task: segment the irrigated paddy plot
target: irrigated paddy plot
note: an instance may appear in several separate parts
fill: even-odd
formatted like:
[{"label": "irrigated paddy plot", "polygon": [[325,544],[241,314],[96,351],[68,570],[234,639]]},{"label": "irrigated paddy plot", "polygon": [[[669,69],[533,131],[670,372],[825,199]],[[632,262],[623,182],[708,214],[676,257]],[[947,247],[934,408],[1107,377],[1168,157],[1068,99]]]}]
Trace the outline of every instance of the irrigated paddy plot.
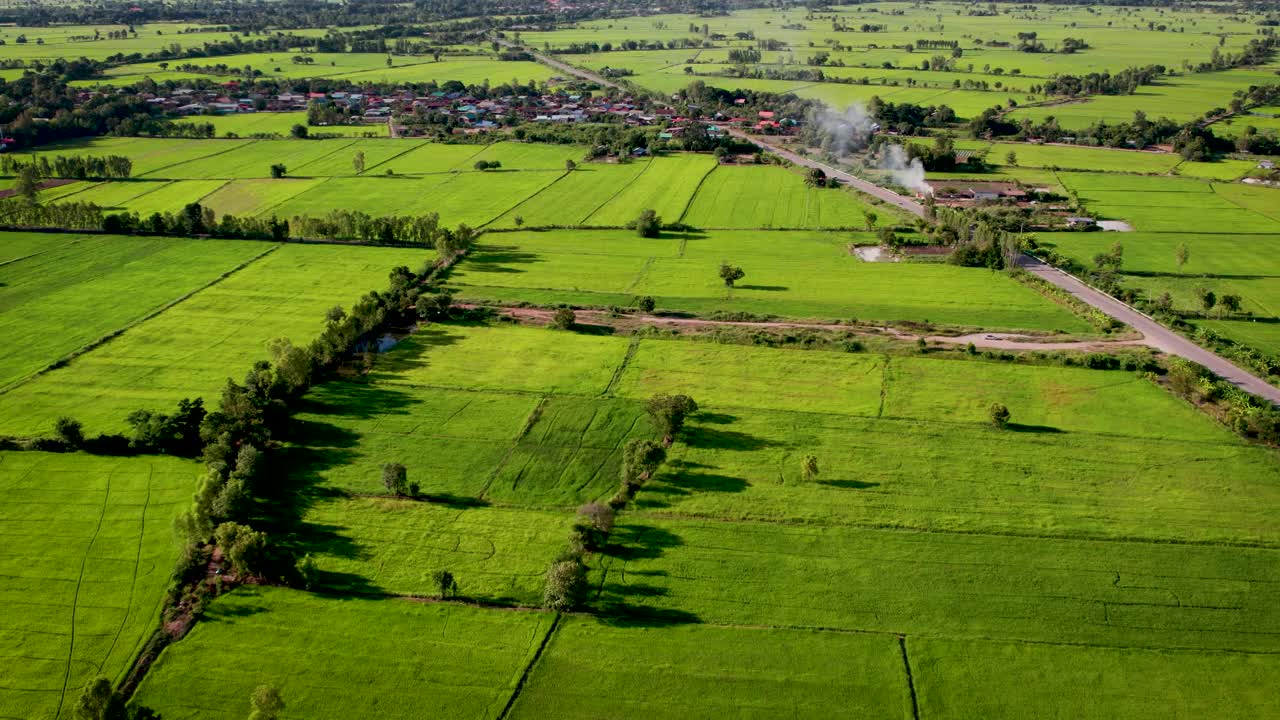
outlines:
[{"label": "irrigated paddy plot", "polygon": [[807,187],[800,175],[778,167],[743,167],[721,166],[705,179],[680,221],[702,229],[723,228],[789,229],[812,228],[860,228],[866,223],[862,211],[870,209],[852,192],[839,189],[818,189]]},{"label": "irrigated paddy plot", "polygon": [[[639,296],[652,295],[661,309],[698,312],[739,311],[796,318],[930,321],[952,325],[1085,332],[1089,326],[1040,294],[988,270],[939,264],[863,263],[849,249],[849,244],[874,242],[871,233],[724,231],[668,235],[658,239],[642,239],[627,231],[544,231],[489,234],[450,277],[450,284],[466,299],[506,303],[527,302],[550,305],[562,302],[588,306],[632,306]],[[717,274],[722,261],[742,267],[747,277],[727,289]]]},{"label": "irrigated paddy plot", "polygon": [[99,338],[120,330],[185,295],[199,289],[263,253],[270,245],[235,241],[207,241],[91,235],[55,235],[60,244],[0,268],[0,388],[26,377]]},{"label": "irrigated paddy plot", "polygon": [[[167,410],[182,397],[201,397],[214,406],[227,377],[241,378],[255,360],[267,359],[266,342],[284,336],[302,345],[323,327],[325,312],[335,305],[348,305],[369,288],[383,284],[390,268],[401,264],[416,268],[435,257],[431,250],[291,245],[279,248],[226,278],[61,368],[46,373],[0,395],[0,433],[47,434],[57,416],[74,415],[92,432],[121,429],[128,414],[140,408]],[[238,241],[227,244],[243,251],[267,251],[269,244]],[[183,248],[199,248],[203,245],[189,244]]]},{"label": "irrigated paddy plot", "polygon": [[[425,716],[489,719],[497,718],[551,626],[550,614],[529,612],[496,612],[475,608],[380,599],[338,598],[273,588],[241,589],[212,603],[209,616],[185,641],[167,649],[138,692],[138,702],[153,708],[167,718],[242,718],[250,712],[248,699],[254,688],[267,682],[279,688],[286,700],[289,714],[301,717],[376,717],[408,720]],[[336,680],[358,684],[360,693],[334,689]]]},{"label": "irrigated paddy plot", "polygon": [[70,717],[81,686],[98,675],[119,681],[156,625],[175,556],[172,521],[189,500],[200,469],[197,463],[164,457],[116,458],[24,452],[0,453],[0,488],[6,497],[0,512],[5,547],[0,559],[0,600],[6,612],[0,613],[0,711],[7,717],[38,718]]}]

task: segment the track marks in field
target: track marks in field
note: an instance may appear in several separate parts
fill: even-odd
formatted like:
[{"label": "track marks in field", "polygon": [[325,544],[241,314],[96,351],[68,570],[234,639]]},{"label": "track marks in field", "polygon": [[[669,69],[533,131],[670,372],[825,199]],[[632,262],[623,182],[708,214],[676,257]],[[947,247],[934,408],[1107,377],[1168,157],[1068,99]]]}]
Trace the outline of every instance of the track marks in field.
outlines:
[{"label": "track marks in field", "polygon": [[85,572],[93,546],[101,529],[107,510],[111,489],[111,475],[107,474],[102,504],[95,528],[84,551],[71,607],[69,638],[66,666],[64,674],[62,690],[54,716],[57,717],[60,713],[66,698],[74,657],[76,631],[76,617],[80,594],[84,581]]}]

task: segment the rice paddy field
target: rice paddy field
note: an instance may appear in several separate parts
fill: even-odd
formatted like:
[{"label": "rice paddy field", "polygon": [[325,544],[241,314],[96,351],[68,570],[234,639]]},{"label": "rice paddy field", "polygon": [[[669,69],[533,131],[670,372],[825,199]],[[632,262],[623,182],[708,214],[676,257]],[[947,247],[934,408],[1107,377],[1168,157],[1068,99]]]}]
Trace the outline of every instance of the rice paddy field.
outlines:
[{"label": "rice paddy field", "polygon": [[70,717],[81,687],[97,675],[121,681],[146,639],[155,631],[175,555],[172,521],[189,500],[199,463],[161,456],[125,458],[31,452],[0,452],[0,487],[6,495],[0,515],[5,547],[0,559],[0,639],[0,713],[7,717],[38,718]]},{"label": "rice paddy field", "polygon": [[[818,718],[1266,718],[1280,716],[1279,449],[1248,441],[1143,371],[1089,369],[1049,357],[871,341],[812,350],[801,327],[778,328],[801,341],[774,348],[734,326],[702,335],[592,323],[562,330],[469,314],[395,334],[363,370],[348,366],[303,395],[255,490],[252,525],[314,565],[309,586],[216,585],[191,633],[162,650],[128,701],[169,718],[245,718],[255,687],[276,687],[288,718]],[[660,315],[940,326],[944,330],[1098,337],[1082,316],[1002,273],[929,261],[864,262],[851,249],[877,242],[864,212],[910,236],[906,218],[849,190],[808,188],[801,173],[781,166],[719,164],[710,154],[674,153],[620,162],[590,162],[582,145],[446,144],[386,137],[386,126],[309,129],[343,138],[288,139],[297,112],[191,118],[214,123],[218,139],[93,138],[40,146],[37,156],[126,154],[135,165],[129,181],[67,183],[40,191],[39,203],[83,201],[147,216],[198,202],[220,215],[293,217],[353,208],[375,215],[429,213],[485,231],[442,281],[457,303],[611,308],[653,297]],[[163,455],[117,457],[9,449],[73,416],[89,434],[128,431],[127,414],[201,396],[208,407],[282,336],[303,345],[321,330],[327,312],[385,284],[391,268],[434,262],[434,249],[4,231],[0,238],[0,662],[0,718],[71,719],[82,687],[100,675],[119,686],[157,629],[178,548],[173,519],[191,504],[202,465]],[[552,53],[578,43],[661,42],[665,49],[564,53],[560,59],[589,69],[628,69],[636,86],[668,94],[691,83],[817,97],[836,109],[871,99],[952,106],[961,118],[1017,102],[1010,119],[1055,117],[1066,128],[1131,120],[1134,109],[1187,121],[1228,103],[1234,90],[1275,81],[1275,65],[1196,74],[1186,67],[1244,47],[1266,16],[1253,9],[873,3],[825,8],[756,8],[722,14],[597,18],[517,35],[528,47]],[[995,177],[1065,192],[1089,215],[1128,222],[1133,232],[1044,232],[1037,240],[1084,263],[1122,243],[1122,283],[1194,312],[1202,290],[1241,295],[1241,315],[1213,314],[1194,323],[1262,351],[1280,352],[1279,189],[1234,182],[1257,166],[1251,158],[1193,164],[1166,153],[963,139],[956,147],[983,154]],[[563,72],[538,63],[498,61],[489,43],[426,57],[364,53],[263,53],[117,65],[78,86],[229,79],[244,68],[299,83],[546,81]],[[542,608],[547,567],[564,557],[581,506],[616,494],[628,442],[663,438],[645,403],[678,392],[699,405],[603,542],[586,554],[588,592],[573,612]],[[107,57],[233,37],[167,22],[122,39],[84,39],[126,26],[0,27],[0,60]],[[1048,106],[1032,87],[1055,75],[1108,72],[1159,62],[1175,73],[1133,94]],[[682,229],[643,239],[624,227],[647,208]],[[1016,51],[1017,33],[1032,31],[1052,50],[1070,36],[1089,43],[1077,53]],[[416,497],[387,494],[384,464],[402,463]],[[740,71],[728,53],[774,40]],[[906,48],[922,40],[958,40],[960,51]],[[717,276],[722,261],[747,273],[730,289]],[[440,598],[439,572],[457,579],[456,597]],[[1009,407],[1008,427],[991,424],[993,403]],[[948,71],[920,67],[936,54],[953,61]],[[678,40],[712,41],[713,48],[665,47]]]},{"label": "rice paddy field", "polygon": [[[166,246],[172,252],[206,249],[212,258],[203,278],[187,267],[178,274],[186,284],[168,280],[170,291],[141,287],[129,299],[150,298],[150,304],[139,303],[132,311],[113,307],[91,331],[67,331],[67,337],[25,361],[29,366],[50,361],[107,331],[119,329],[154,306],[194,289],[247,259],[253,261],[152,318],[128,327],[119,337],[57,369],[35,376],[0,393],[0,433],[26,435],[47,433],[57,417],[70,414],[83,422],[90,433],[122,430],[127,414],[142,407],[164,411],[184,397],[201,397],[214,405],[228,376],[239,377],[255,360],[266,359],[266,342],[284,336],[301,345],[323,326],[325,312],[335,305],[347,305],[369,289],[384,282],[390,268],[400,264],[417,267],[435,258],[433,251],[389,248],[287,245],[241,241],[175,246],[159,240],[141,262],[151,264],[151,273],[172,272],[173,260],[162,266]],[[123,291],[130,283],[144,287],[150,277],[141,269],[92,279],[93,261],[78,274],[68,273],[63,289],[48,288],[46,292],[74,292],[75,282],[93,282],[103,290]],[[6,343],[31,343],[37,328],[13,320]],[[80,297],[80,307],[97,314],[102,297]],[[5,297],[16,291],[6,286]]]},{"label": "rice paddy field", "polygon": [[[592,476],[626,438],[649,435],[638,402],[657,392],[688,392],[701,405],[660,473],[638,496],[605,550],[593,558],[593,615],[549,616],[380,600],[365,618],[466,611],[499,623],[526,617],[546,639],[519,685],[499,685],[504,700],[459,715],[484,718],[507,703],[512,717],[634,715],[719,717],[726,713],[813,712],[838,702],[884,717],[913,717],[912,707],[931,707],[937,717],[1020,716],[1013,704],[1054,708],[1034,684],[1056,667],[1045,692],[1084,693],[1083,715],[1103,717],[1117,707],[1141,706],[1147,716],[1232,695],[1223,707],[1245,714],[1270,711],[1272,699],[1254,689],[1280,678],[1274,594],[1277,536],[1266,509],[1276,503],[1276,451],[1248,445],[1137,374],[976,361],[753,348],[686,341],[578,335],[538,328],[436,325],[397,344],[367,380],[327,384],[310,393],[290,457],[313,502],[298,533],[319,562],[329,596],[283,591],[238,592],[215,602],[215,621],[166,652],[138,695],[140,703],[179,710],[179,679],[197,664],[236,687],[267,676],[304,707],[314,692],[293,663],[355,669],[363,656],[314,658],[333,649],[318,624],[359,634],[360,621],[339,616],[367,594],[430,595],[429,572],[449,567],[468,597],[499,605],[535,603],[540,570],[557,551],[575,504],[612,493],[611,471]],[[241,640],[296,625],[299,607],[315,618],[314,642],[279,642],[281,659],[246,674],[237,660]],[[377,461],[403,461],[431,499],[419,503],[377,497]],[[389,689],[413,673],[415,693],[437,690],[440,703],[458,703],[453,677],[395,666],[369,682]],[[984,408],[995,399],[1008,403],[1017,422],[1011,432],[989,428]],[[1137,695],[1116,696],[1118,677],[1154,673]],[[821,459],[818,479],[801,478],[798,457],[811,452]],[[425,632],[380,634],[388,643],[440,636]],[[527,633],[510,627],[506,633],[529,660]],[[1216,688],[1184,700],[1177,688],[1194,693],[1210,671]],[[999,700],[975,688],[1019,686]],[[484,629],[469,632],[479,650],[490,648]],[[368,701],[362,692],[336,702]]]},{"label": "rice paddy field", "polygon": [[[248,136],[259,134],[272,134],[288,136],[295,125],[307,125],[306,112],[256,112],[227,115],[201,116],[182,119],[176,122],[187,124],[213,124],[217,137]],[[317,134],[333,134],[348,135],[360,137],[369,134],[385,138],[389,132],[386,123],[367,123],[369,124],[320,126],[308,127],[309,132]]]},{"label": "rice paddy field", "polygon": [[[652,295],[661,309],[695,312],[740,311],[796,318],[930,321],[952,325],[1087,332],[1089,326],[1055,303],[999,274],[986,270],[935,264],[864,263],[847,249],[851,243],[865,243],[873,236],[863,232],[820,232],[715,231],[642,239],[627,231],[558,231],[489,233],[469,258],[450,275],[450,283],[460,298],[508,303],[525,301],[549,306],[561,302],[590,306],[633,305],[638,297]],[[726,288],[716,274],[722,260],[742,267],[748,275],[733,288]]]}]

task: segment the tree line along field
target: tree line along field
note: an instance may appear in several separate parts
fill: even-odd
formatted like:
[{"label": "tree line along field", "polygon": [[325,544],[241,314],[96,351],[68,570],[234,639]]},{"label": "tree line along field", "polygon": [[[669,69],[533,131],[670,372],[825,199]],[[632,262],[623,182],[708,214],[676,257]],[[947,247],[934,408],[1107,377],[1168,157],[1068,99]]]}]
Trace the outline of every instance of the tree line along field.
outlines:
[{"label": "tree line along field", "polygon": [[[263,78],[329,79],[353,82],[412,82],[416,83],[457,81],[469,85],[478,85],[488,81],[499,83],[515,80],[527,83],[546,82],[556,74],[547,66],[527,61],[501,61],[491,55],[446,56],[437,61],[430,56],[400,55],[391,57],[391,64],[387,65],[388,55],[381,53],[329,53],[307,52],[303,54],[278,52],[234,54],[214,57],[173,60],[166,63],[152,62],[120,65],[107,71],[104,77],[74,82],[82,87],[131,85],[150,78],[155,81],[205,79],[223,83],[231,75],[178,69],[188,63],[199,68],[221,65],[234,69],[249,68],[260,73]],[[307,63],[292,62],[295,56],[307,58]]]},{"label": "tree line along field", "polygon": [[7,498],[0,512],[5,551],[0,558],[0,599],[6,610],[0,617],[0,716],[31,718],[70,717],[81,687],[99,674],[115,681],[122,679],[144,643],[156,627],[174,559],[172,520],[187,505],[200,468],[195,462],[165,457],[116,458],[75,454],[0,452],[0,486]]},{"label": "tree line along field", "polygon": [[[1084,689],[1081,716],[1106,716],[1117,707],[1170,712],[1179,687],[1200,687],[1209,670],[1227,712],[1269,712],[1273,701],[1252,689],[1277,678],[1276,536],[1265,510],[1275,502],[1275,451],[1249,446],[1138,374],[988,362],[740,347],[685,341],[578,335],[544,329],[443,324],[410,336],[385,355],[369,379],[329,383],[310,394],[286,461],[311,502],[296,533],[319,562],[327,591],[429,595],[432,570],[451,568],[467,597],[500,604],[536,602],[542,568],[557,553],[575,505],[613,492],[617,448],[628,438],[652,435],[640,403],[656,392],[687,392],[701,404],[661,473],[642,491],[593,568],[594,605],[604,617],[568,616],[558,619],[510,712],[513,717],[629,715],[704,716],[825,706],[844,700],[881,717],[911,717],[908,670],[919,701],[938,717],[1021,717],[1025,705]],[[238,648],[252,636],[293,625],[299,607],[351,635],[393,638],[373,616],[427,613],[420,604],[389,599],[357,618],[339,616],[357,600],[270,590],[224,597],[226,614],[163,654],[138,699],[164,712],[195,712],[180,679],[193,672],[247,687],[265,676],[304,706],[312,702],[314,667],[358,671],[362,656],[333,655],[331,642],[284,643],[270,667],[245,670]],[[468,717],[492,717],[501,700],[473,712],[453,673],[438,674],[433,651],[427,669],[397,668],[378,674],[372,687],[429,689]],[[378,463],[400,460],[433,500],[418,502],[379,497]],[[1010,433],[988,427],[985,408],[996,400],[1008,403],[1017,424]],[[823,459],[818,480],[800,478],[798,458],[810,452]],[[529,613],[445,607],[431,612],[486,612],[497,624]],[[339,706],[382,696],[330,688]],[[970,655],[986,661],[981,693],[970,683]],[[740,693],[740,687],[779,681],[778,694]],[[1108,676],[1069,670],[1084,662],[1108,669]],[[996,702],[988,694],[1004,688],[1020,701]],[[526,653],[530,641],[521,630],[508,635]],[[483,650],[490,636],[478,629],[470,634]],[[1130,693],[1114,698],[1117,673]],[[487,656],[485,666],[500,671],[505,661]]]},{"label": "tree line along field", "polygon": [[[724,310],[797,318],[929,321],[953,325],[1085,333],[1090,326],[1064,308],[1009,279],[986,270],[939,264],[865,263],[848,250],[851,244],[875,244],[874,235],[864,232],[781,232],[728,230],[699,233],[671,233],[659,239],[637,239],[632,231],[528,231],[485,234],[472,254],[450,275],[449,284],[463,300],[550,305],[564,302],[586,306],[633,305],[639,296],[653,296],[661,308],[701,313]],[[742,267],[748,275],[732,288],[726,288],[716,273],[722,260]]]}]

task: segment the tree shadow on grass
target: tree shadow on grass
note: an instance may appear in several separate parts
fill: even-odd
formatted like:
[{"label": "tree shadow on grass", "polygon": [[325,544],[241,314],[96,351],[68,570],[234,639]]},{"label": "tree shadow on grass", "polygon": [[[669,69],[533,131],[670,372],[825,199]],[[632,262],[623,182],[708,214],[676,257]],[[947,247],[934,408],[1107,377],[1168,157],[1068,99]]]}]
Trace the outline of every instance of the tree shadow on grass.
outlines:
[{"label": "tree shadow on grass", "polygon": [[701,622],[695,614],[675,608],[657,607],[647,603],[670,595],[668,587],[644,583],[606,583],[602,586],[595,604],[599,620],[604,624],[620,627],[654,627]]},{"label": "tree shadow on grass", "polygon": [[645,487],[645,491],[657,494],[678,495],[690,495],[696,492],[708,492],[731,493],[743,492],[750,484],[741,478],[716,473],[680,471],[665,473],[654,483]]},{"label": "tree shadow on grass", "polygon": [[522,273],[527,271],[515,266],[544,262],[542,255],[522,250],[516,246],[478,245],[460,263],[461,269],[467,272],[505,274]]},{"label": "tree shadow on grass", "polygon": [[683,545],[681,538],[668,530],[654,526],[628,523],[615,528],[610,537],[610,542],[598,552],[603,555],[625,561],[657,558],[664,554],[667,549]]},{"label": "tree shadow on grass", "polygon": [[844,489],[866,489],[874,487],[878,487],[881,483],[859,481],[857,480],[818,480],[817,483],[825,486]]},{"label": "tree shadow on grass", "polygon": [[772,285],[764,285],[744,284],[742,285],[736,285],[735,288],[743,290],[753,290],[771,292],[782,292],[790,290],[788,286]]},{"label": "tree shadow on grass", "polygon": [[779,447],[786,447],[783,443],[737,431],[708,428],[697,425],[691,425],[685,427],[680,436],[681,441],[689,447],[704,449],[736,451],[751,451]]},{"label": "tree shadow on grass", "polygon": [[604,325],[581,323],[575,323],[572,330],[577,334],[591,336],[608,336],[616,334],[616,327],[609,325]]},{"label": "tree shadow on grass", "polygon": [[1024,433],[1053,434],[1060,434],[1065,432],[1062,429],[1050,426],[1024,424],[1018,423],[1010,423],[1006,426],[1006,430],[1013,432]]}]

